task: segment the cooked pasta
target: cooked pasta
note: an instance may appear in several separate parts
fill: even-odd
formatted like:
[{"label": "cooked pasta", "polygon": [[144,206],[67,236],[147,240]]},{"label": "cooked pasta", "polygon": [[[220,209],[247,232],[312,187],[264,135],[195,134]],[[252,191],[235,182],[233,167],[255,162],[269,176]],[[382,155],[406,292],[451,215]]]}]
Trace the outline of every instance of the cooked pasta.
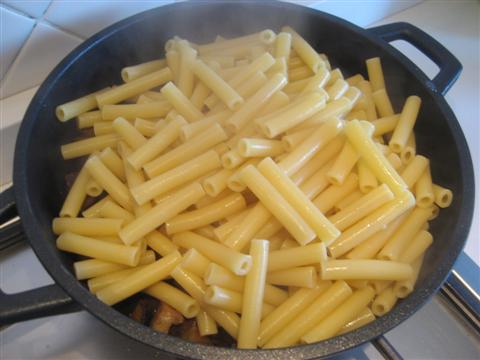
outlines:
[{"label": "cooked pasta", "polygon": [[415,134],[415,122],[422,121],[421,98],[415,95],[407,96],[401,113],[395,113],[399,90],[388,87],[388,79],[395,75],[382,69],[382,58],[366,59],[364,72],[344,79],[350,69],[331,68],[330,60],[291,27],[285,26],[279,34],[269,29],[232,39],[219,36],[209,44],[196,44],[176,36],[166,42],[164,57],[122,68],[123,83],[108,87],[57,106],[56,115],[61,122],[77,117],[77,127],[94,135],[62,145],[59,151],[64,160],[86,157],[51,225],[58,249],[79,257],[72,263],[76,279],[85,280],[91,293],[108,305],[139,299],[139,309],[147,302],[160,305],[153,318],[161,322],[165,309],[189,320],[192,330],[201,341],[218,343],[229,336],[241,349],[278,348],[320,341],[354,330],[384,315],[413,291],[434,237],[430,222],[454,201],[452,191],[436,183],[436,168],[422,152],[424,138]]}]

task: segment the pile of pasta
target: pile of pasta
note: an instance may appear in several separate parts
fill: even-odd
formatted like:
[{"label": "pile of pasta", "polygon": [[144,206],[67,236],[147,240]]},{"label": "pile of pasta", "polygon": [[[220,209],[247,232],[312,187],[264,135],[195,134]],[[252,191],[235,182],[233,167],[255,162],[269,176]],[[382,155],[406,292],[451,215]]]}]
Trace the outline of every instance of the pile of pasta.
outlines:
[{"label": "pile of pasta", "polygon": [[[201,336],[216,334],[220,325],[237,342],[237,348],[275,348],[320,341],[358,328],[389,312],[397,301],[412,292],[427,248],[433,243],[428,222],[452,202],[452,192],[432,182],[429,159],[416,153],[414,127],[422,102],[418,96],[410,95],[397,113],[390,102],[379,57],[366,60],[367,80],[360,73],[345,79],[340,69],[332,69],[327,56],[320,54],[289,26],[277,34],[270,30],[232,39],[217,38],[213,43],[200,45],[175,37],[165,44],[165,58],[123,68],[122,83],[59,106],[55,112],[60,122],[76,118],[80,129],[93,128],[93,136],[61,146],[63,159],[88,158],[78,174],[53,225],[59,249],[88,258],[74,262],[76,278],[87,281],[90,291],[106,304],[113,305],[142,292],[162,301],[189,319],[195,318]],[[86,197],[99,197],[93,205],[85,207]]]}]

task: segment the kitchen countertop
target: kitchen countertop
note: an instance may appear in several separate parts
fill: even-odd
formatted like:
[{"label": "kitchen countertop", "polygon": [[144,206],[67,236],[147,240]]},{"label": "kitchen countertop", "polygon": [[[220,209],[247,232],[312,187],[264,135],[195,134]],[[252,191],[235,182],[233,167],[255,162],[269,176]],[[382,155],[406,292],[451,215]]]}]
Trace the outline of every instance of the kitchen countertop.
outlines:
[{"label": "kitchen countertop", "polygon": [[[427,1],[389,17],[371,26],[400,21],[407,21],[423,29],[448,48],[462,62],[464,69],[461,77],[445,97],[447,101],[455,112],[467,139],[473,159],[476,176],[476,188],[480,189],[480,167],[479,122],[480,118],[479,101],[480,97],[479,56],[479,20],[480,3],[473,1]],[[92,359],[163,358],[155,352],[115,332],[85,312],[34,320],[13,325],[0,332],[0,359]],[[427,323],[441,311],[441,300],[436,298],[410,319],[389,333],[386,337],[404,351],[405,356],[412,355],[421,358],[463,358],[468,358],[468,354],[475,356],[480,350],[478,343],[463,328],[460,323],[455,323],[454,316],[450,314],[452,322],[439,320],[434,326],[453,326],[453,332],[431,334]],[[7,292],[17,292],[48,284],[52,281],[28,247],[21,246],[0,257],[0,287]],[[37,88],[33,88],[0,101],[2,119],[0,137],[2,157],[0,184],[8,184],[12,175],[4,170],[11,168],[11,157],[15,135],[25,110]],[[480,263],[479,222],[480,191],[476,193],[475,215],[465,251],[476,263]],[[395,45],[431,77],[435,74],[435,66],[417,51],[404,44]],[[368,344],[344,354],[340,358],[382,358],[372,345]],[[434,343],[446,345],[435,349]]]}]

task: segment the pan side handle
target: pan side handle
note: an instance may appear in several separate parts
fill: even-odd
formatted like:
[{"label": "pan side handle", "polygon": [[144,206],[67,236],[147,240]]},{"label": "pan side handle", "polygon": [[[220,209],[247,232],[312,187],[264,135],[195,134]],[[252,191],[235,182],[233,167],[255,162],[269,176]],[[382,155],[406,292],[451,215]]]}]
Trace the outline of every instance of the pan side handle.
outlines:
[{"label": "pan side handle", "polygon": [[[0,325],[6,325],[26,320],[48,316],[73,312],[81,310],[80,306],[76,303],[58,286],[54,284],[14,294],[7,294],[0,289]],[[13,188],[12,186],[0,194],[0,251],[4,250],[18,243],[26,241],[15,205],[15,200]]]}]

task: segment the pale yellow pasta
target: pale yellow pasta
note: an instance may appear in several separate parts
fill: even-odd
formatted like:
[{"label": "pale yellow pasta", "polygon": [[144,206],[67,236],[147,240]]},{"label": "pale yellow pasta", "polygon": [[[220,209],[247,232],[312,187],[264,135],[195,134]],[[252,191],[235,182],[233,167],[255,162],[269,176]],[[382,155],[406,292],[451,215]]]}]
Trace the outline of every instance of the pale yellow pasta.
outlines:
[{"label": "pale yellow pasta", "polygon": [[377,316],[382,316],[391,310],[395,305],[398,299],[394,291],[392,286],[389,286],[380,293],[374,300],[371,306],[372,312]]},{"label": "pale yellow pasta", "polygon": [[302,181],[296,184],[300,186],[300,190],[310,199],[314,199],[330,185],[327,175],[328,170],[330,169],[333,163],[333,159],[329,161],[305,181]]},{"label": "pale yellow pasta", "polygon": [[226,169],[233,169],[237,167],[246,161],[247,159],[239,154],[239,152],[235,149],[229,151],[222,155],[221,160],[222,166]]},{"label": "pale yellow pasta", "polygon": [[292,69],[288,72],[288,77],[290,81],[298,81],[306,79],[308,79],[314,75],[314,74],[311,69],[307,66],[304,66]]},{"label": "pale yellow pasta", "polygon": [[211,92],[209,88],[204,84],[198,81],[194,88],[193,92],[190,98],[191,103],[195,106],[200,110],[202,110],[205,101],[210,94]]},{"label": "pale yellow pasta", "polygon": [[445,208],[451,205],[451,204],[453,200],[453,192],[448,189],[442,187],[436,184],[433,184],[433,190],[435,198],[435,204],[441,208]]},{"label": "pale yellow pasta", "polygon": [[399,172],[400,171],[403,169],[404,169],[404,167],[400,158],[397,154],[393,153],[391,153],[387,155],[386,158],[393,168],[394,169]]},{"label": "pale yellow pasta", "polygon": [[178,81],[179,74],[180,60],[180,56],[179,52],[175,49],[172,48],[166,52],[165,56],[168,67],[171,71],[171,75],[169,79],[166,81],[174,81],[176,84]]},{"label": "pale yellow pasta", "polygon": [[133,209],[133,203],[130,197],[130,193],[126,185],[119,180],[102,162],[96,155],[94,155],[86,161],[85,166],[90,175],[116,202],[129,211]]},{"label": "pale yellow pasta", "polygon": [[178,311],[187,318],[193,318],[199,313],[200,309],[198,302],[188,295],[176,288],[165,282],[161,281],[154,284],[145,289],[144,292],[153,297],[166,303],[171,306]]},{"label": "pale yellow pasta", "polygon": [[286,32],[279,32],[281,33],[277,34],[275,42],[274,55],[277,59],[282,57],[286,59],[288,61],[290,57],[292,38],[291,34]]},{"label": "pale yellow pasta", "polygon": [[185,212],[167,221],[165,227],[167,234],[173,234],[194,229],[213,223],[222,219],[229,215],[234,214],[246,208],[245,198],[241,194],[235,193],[212,204],[201,209],[194,210],[187,212]]},{"label": "pale yellow pasta", "polygon": [[90,179],[90,177],[87,169],[83,166],[74,181],[65,199],[59,214],[60,217],[71,218],[78,216],[79,213],[87,194],[86,193],[86,187],[87,183]]},{"label": "pale yellow pasta", "polygon": [[286,347],[297,344],[304,334],[308,333],[312,329],[327,316],[344,302],[352,293],[351,288],[343,281],[337,281],[323,292],[307,307],[302,311],[280,331],[265,344],[264,348],[269,348]]},{"label": "pale yellow pasta", "polygon": [[412,189],[422,175],[429,166],[429,160],[425,157],[421,155],[416,155],[414,158],[405,168],[400,174],[403,179],[409,188]]},{"label": "pale yellow pasta", "polygon": [[97,108],[98,106],[96,99],[96,95],[100,94],[110,89],[111,88],[107,88],[102,90],[92,93],[76,99],[72,101],[62,104],[56,107],[55,112],[56,116],[59,121],[64,122],[69,120],[77,116]]},{"label": "pale yellow pasta", "polygon": [[429,165],[428,164],[424,171],[417,181],[415,185],[415,194],[417,206],[425,208],[430,207],[434,204],[435,199],[431,174]]},{"label": "pale yellow pasta", "polygon": [[166,126],[166,121],[164,120],[153,121],[151,120],[147,120],[140,118],[136,118],[133,124],[136,129],[144,136],[148,138],[154,136],[157,132],[159,130]]},{"label": "pale yellow pasta", "polygon": [[223,169],[205,179],[202,183],[202,185],[205,191],[209,196],[214,197],[218,195],[227,188],[227,182],[229,178],[233,175],[234,171],[235,170]]},{"label": "pale yellow pasta", "polygon": [[194,248],[191,248],[185,252],[182,259],[181,266],[185,269],[203,278],[210,264],[212,264],[211,261],[204,256]]},{"label": "pale yellow pasta", "polygon": [[100,212],[101,208],[107,201],[111,201],[112,198],[108,195],[106,196],[89,207],[82,212],[82,216],[85,218],[96,218],[100,217]]},{"label": "pale yellow pasta", "polygon": [[308,343],[308,344],[326,339],[331,337],[338,333],[343,326],[350,321],[356,318],[371,301],[374,296],[374,290],[370,287],[366,287],[366,288],[355,291],[352,295],[319,323],[311,330],[302,336],[301,341],[303,343]]},{"label": "pale yellow pasta", "polygon": [[167,65],[164,59],[155,60],[142,63],[137,65],[126,67],[121,70],[121,74],[122,80],[126,83],[153,72],[164,68]]},{"label": "pale yellow pasta", "polygon": [[[377,119],[377,115],[376,106],[372,96],[372,91],[373,93],[372,87],[369,81],[364,80],[357,83],[357,87],[362,91],[363,95],[362,99],[357,102],[356,106],[364,109],[367,115],[367,120],[372,121]],[[360,105],[363,101],[363,106]]]},{"label": "pale yellow pasta", "polygon": [[399,261],[407,263],[412,263],[418,259],[419,257],[423,255],[428,248],[433,242],[433,236],[429,232],[424,230],[420,230],[411,240],[399,258]]},{"label": "pale yellow pasta", "polygon": [[249,165],[240,172],[240,179],[257,197],[262,203],[285,227],[294,238],[302,245],[306,244],[315,238],[315,234],[308,224],[302,218],[298,213],[285,199],[271,183],[253,166]]},{"label": "pale yellow pasta", "polygon": [[346,113],[351,109],[351,103],[349,99],[342,97],[342,98],[329,102],[325,107],[313,116],[305,121],[296,128],[299,129],[317,126],[326,122],[327,120],[337,116],[341,116]]},{"label": "pale yellow pasta", "polygon": [[311,129],[306,128],[308,129],[299,130],[292,133],[286,135],[282,137],[282,143],[284,150],[289,152],[291,151],[310,135],[311,135]]},{"label": "pale yellow pasta", "polygon": [[125,173],[122,160],[111,147],[103,149],[99,155],[99,157],[101,160],[120,180],[125,181]]},{"label": "pale yellow pasta", "polygon": [[171,80],[172,80],[172,72],[169,68],[165,68],[138,78],[127,83],[108,90],[95,96],[99,107],[109,104],[115,104],[161,85]]},{"label": "pale yellow pasta", "polygon": [[201,56],[201,59],[205,61],[213,61],[217,62],[220,66],[222,68],[231,68],[235,66],[235,58],[234,56],[230,56],[218,54],[213,55],[207,54],[208,55]]},{"label": "pale yellow pasta", "polygon": [[133,120],[137,117],[146,118],[159,118],[165,116],[172,108],[168,101],[154,101],[149,103],[137,104],[106,105],[101,108],[102,115],[102,119],[105,121],[113,120],[119,117],[122,117],[128,120]]},{"label": "pale yellow pasta", "polygon": [[240,251],[249,244],[248,243],[255,235],[268,221],[272,216],[265,206],[259,202],[251,209],[247,210],[248,214],[243,219],[239,226],[228,235],[224,242],[225,245],[235,250]]},{"label": "pale yellow pasta", "polygon": [[338,335],[344,334],[350,332],[368,324],[376,319],[375,315],[372,312],[367,306],[356,318],[346,323],[341,329],[338,333]]},{"label": "pale yellow pasta", "polygon": [[372,97],[379,115],[382,117],[386,117],[393,116],[395,113],[392,105],[388,95],[386,91],[387,90],[383,88],[378,90],[377,90],[372,93]]},{"label": "pale yellow pasta", "polygon": [[351,193],[347,196],[341,200],[334,206],[333,211],[336,212],[340,211],[347,207],[348,205],[362,197],[364,194],[359,190],[355,190],[355,191]]},{"label": "pale yellow pasta", "polygon": [[[279,74],[286,76],[288,76],[288,70],[287,63],[285,59],[286,58],[280,57],[282,58],[276,58],[274,63],[264,74],[268,77],[276,76],[274,75]],[[259,48],[260,52],[254,57],[252,58],[254,59],[258,57],[263,54],[265,50],[264,48]]]},{"label": "pale yellow pasta", "polygon": [[98,291],[96,295],[100,300],[109,305],[113,305],[154,284],[166,278],[181,260],[181,256],[179,252],[174,252],[153,263],[146,266],[121,281],[112,284]]},{"label": "pale yellow pasta", "polygon": [[125,220],[115,218],[111,219],[101,218],[54,218],[52,222],[52,229],[53,233],[59,235],[65,232],[71,232],[79,235],[92,236],[105,236],[116,235],[120,230]]},{"label": "pale yellow pasta", "polygon": [[114,131],[112,124],[112,121],[100,121],[93,124],[93,128],[95,136],[99,136],[107,134],[113,133]]},{"label": "pale yellow pasta", "polygon": [[317,275],[316,268],[312,266],[305,266],[271,272],[267,273],[267,282],[273,285],[286,286],[293,286],[309,288],[313,288],[317,282]]},{"label": "pale yellow pasta", "polygon": [[326,67],[324,62],[316,51],[312,48],[310,44],[306,41],[294,30],[290,27],[287,26],[282,28],[282,31],[292,34],[292,47],[305,64],[310,68],[313,73],[317,73],[322,67]]},{"label": "pale yellow pasta", "polygon": [[182,142],[184,142],[190,139],[199,133],[207,129],[217,123],[217,120],[211,116],[194,122],[192,123],[183,125],[180,130],[180,138]]},{"label": "pale yellow pasta", "polygon": [[140,170],[143,165],[152,160],[161,153],[177,139],[180,133],[180,130],[182,126],[186,125],[186,121],[181,116],[177,116],[162,129],[163,130],[158,132],[140,146],[136,148],[134,152],[127,157],[128,163],[136,170]]},{"label": "pale yellow pasta", "polygon": [[[124,266],[122,270],[118,270],[97,276],[88,280],[87,283],[89,290],[92,294],[96,294],[98,291],[107,286],[124,279],[143,268],[146,265],[140,265],[136,267],[125,267]],[[152,262],[156,261],[154,258]]]},{"label": "pale yellow pasta", "polygon": [[361,158],[357,163],[358,180],[358,184],[360,189],[363,193],[367,193],[375,189],[378,185],[378,181],[373,173]]},{"label": "pale yellow pasta", "polygon": [[143,167],[147,175],[152,178],[165,172],[185,162],[190,159],[203,153],[214,146],[226,140],[228,137],[220,125],[216,124],[210,128],[200,133],[189,141],[160,156],[144,165]]},{"label": "pale yellow pasta", "polygon": [[195,208],[199,209],[209,205],[219,200],[228,196],[232,193],[232,191],[228,189],[226,189],[216,196],[215,197],[205,196],[195,203]]},{"label": "pale yellow pasta", "polygon": [[333,208],[336,203],[347,196],[355,190],[358,186],[358,177],[355,173],[350,173],[346,178],[342,185],[332,185],[318,195],[313,201],[314,205],[324,214],[328,212]]},{"label": "pale yellow pasta", "polygon": [[384,229],[382,229],[362,242],[346,255],[346,258],[351,259],[367,259],[374,258],[377,253],[378,253],[393,234],[409,215],[410,211],[408,211],[403,214],[399,216],[388,224]]},{"label": "pale yellow pasta", "polygon": [[373,134],[375,136],[379,136],[393,131],[397,125],[400,115],[396,114],[395,115],[379,118],[381,119],[373,120],[372,123],[375,127],[375,130]]},{"label": "pale yellow pasta", "polygon": [[102,194],[103,190],[104,190],[95,180],[91,179],[87,182],[86,187],[86,192],[88,196],[93,197],[97,197]]},{"label": "pale yellow pasta", "polygon": [[382,185],[373,190],[359,199],[328,218],[332,223],[332,224],[342,231],[349,227],[370,213],[394,198],[393,194],[385,184]]},{"label": "pale yellow pasta", "polygon": [[369,79],[372,85],[373,90],[376,91],[380,89],[385,89],[385,84],[381,61],[379,57],[375,57],[366,60],[366,63],[368,74]]},{"label": "pale yellow pasta", "polygon": [[332,282],[326,281],[319,281],[314,288],[310,289],[305,288],[301,288],[292,295],[262,320],[258,338],[258,346],[263,347],[276,334],[283,330],[287,324],[289,324],[294,319],[328,288],[329,288]]},{"label": "pale yellow pasta", "polygon": [[163,224],[166,221],[192,205],[201,198],[205,194],[201,185],[197,183],[193,183],[177,192],[169,203],[157,205],[140,216],[126,226],[119,232],[119,236],[125,244],[132,244],[138,241],[144,236]]},{"label": "pale yellow pasta", "polygon": [[152,231],[145,236],[146,244],[157,253],[161,255],[161,256],[165,256],[179,249],[171,240],[164,235],[158,231]]},{"label": "pale yellow pasta", "polygon": [[332,118],[327,121],[317,129],[281,161],[279,165],[286,174],[290,176],[296,172],[302,167],[314,156],[332,140],[339,134],[343,127],[343,123],[337,118]]},{"label": "pale yellow pasta", "polygon": [[[215,285],[236,291],[237,292],[243,292],[244,288],[245,277],[238,276],[221,266],[215,263],[210,263],[204,273],[204,280],[207,285]],[[264,301],[269,304],[277,306],[287,299],[287,295],[285,291],[278,288],[267,283],[265,287]]]},{"label": "pale yellow pasta", "polygon": [[403,180],[393,168],[362,127],[359,121],[353,120],[345,125],[345,133],[347,137],[359,154],[365,161],[372,172],[376,175],[378,180],[387,184],[394,193],[396,195],[401,195],[405,193],[407,186]]},{"label": "pale yellow pasta", "polygon": [[200,60],[195,60],[193,70],[195,74],[206,86],[210,88],[213,93],[219,98],[232,110],[236,110],[242,105],[244,101],[242,97],[226,82],[210,68],[204,63]]},{"label": "pale yellow pasta", "polygon": [[161,92],[167,100],[173,106],[175,110],[189,122],[193,122],[203,118],[203,113],[191,103],[187,96],[183,94],[181,90],[174,85],[176,84],[169,82],[162,87]]},{"label": "pale yellow pasta", "polygon": [[[344,144],[344,138],[340,136],[336,136],[333,140],[329,141],[327,145],[320,151],[315,154],[303,167],[294,173],[291,177],[295,184],[300,185],[307,181],[310,181],[311,177],[328,163],[329,163],[333,160],[334,156],[338,154],[341,150]],[[279,162],[282,163],[283,160]]]},{"label": "pale yellow pasta", "polygon": [[258,240],[256,239],[251,242],[249,253],[252,259],[252,266],[250,270],[246,275],[245,283],[242,302],[242,315],[240,319],[239,329],[237,343],[238,348],[257,348],[257,338],[259,333],[263,303],[267,265],[269,261],[269,254],[268,249],[269,245],[268,240]]},{"label": "pale yellow pasta", "polygon": [[[315,74],[315,75],[309,78],[304,79],[295,81],[291,81],[291,79],[289,79],[289,83],[287,84],[283,90],[285,93],[291,96],[294,96],[300,93],[311,80],[312,82],[313,78],[318,74]],[[303,65],[302,63],[300,67],[304,66]],[[327,71],[328,75],[330,75],[329,71],[328,73]],[[292,69],[294,68],[289,67]]]},{"label": "pale yellow pasta", "polygon": [[91,111],[78,115],[77,120],[77,127],[80,129],[91,127],[97,122],[101,122],[103,120],[101,115],[101,111],[97,110],[93,111]]},{"label": "pale yellow pasta", "polygon": [[419,111],[420,110],[421,100],[418,96],[409,96],[406,101],[402,110],[398,123],[394,130],[391,138],[389,143],[389,147],[396,153],[400,153],[405,146],[416,122]]},{"label": "pale yellow pasta", "polygon": [[409,164],[414,158],[416,154],[416,140],[414,132],[412,131],[406,142],[405,146],[400,153],[400,157],[403,163],[405,164]]},{"label": "pale yellow pasta", "polygon": [[101,276],[108,274],[113,273],[126,269],[132,269],[129,266],[102,260],[96,259],[89,259],[85,260],[77,261],[73,263],[73,268],[75,273],[75,277],[80,280],[88,279]]},{"label": "pale yellow pasta", "polygon": [[335,242],[328,247],[330,254],[334,257],[339,257],[346,253],[382,229],[388,224],[402,214],[414,206],[415,201],[413,197],[410,193],[409,193],[394,199],[385,204],[352,226],[345,230]]},{"label": "pale yellow pasta", "polygon": [[118,134],[131,148],[136,149],[148,141],[131,123],[122,117],[118,117],[113,121],[112,125],[114,129]]},{"label": "pale yellow pasta", "polygon": [[365,80],[363,76],[360,74],[356,74],[346,79],[350,86],[355,86],[361,81]]},{"label": "pale yellow pasta", "polygon": [[340,153],[336,159],[330,170],[328,171],[327,176],[329,180],[332,184],[340,186],[344,183],[346,178],[350,174],[358,160],[359,156],[353,146],[347,141],[344,145]]},{"label": "pale yellow pasta", "polygon": [[201,236],[192,232],[182,232],[184,233],[174,234],[173,239],[174,243],[186,249],[194,248],[212,261],[227,268],[237,275],[246,275],[250,269],[252,264],[252,260],[250,256],[241,253],[233,250],[225,246],[207,238]]},{"label": "pale yellow pasta", "polygon": [[282,74],[275,74],[246,101],[244,105],[231,116],[225,123],[235,132],[237,132],[245,126],[248,122],[252,120],[255,115],[272,97],[276,92],[280,90],[286,85],[287,81],[286,77]]},{"label": "pale yellow pasta", "polygon": [[270,253],[268,268],[268,272],[282,270],[290,268],[304,266],[317,264],[323,261],[326,255],[325,245],[322,242],[299,247],[274,251]]},{"label": "pale yellow pasta", "polygon": [[276,35],[272,30],[267,29],[262,31],[248,35],[243,36],[230,39],[223,39],[222,41],[210,43],[205,45],[199,45],[198,48],[199,54],[203,55],[209,53],[214,52],[218,52],[222,53],[225,49],[242,46],[253,46],[257,44],[263,44],[267,45],[275,43]]},{"label": "pale yellow pasta", "polygon": [[394,284],[394,291],[395,295],[399,298],[404,298],[408,296],[412,292],[419,275],[423,262],[425,256],[421,255],[412,263],[413,275],[406,280],[398,281]]},{"label": "pale yellow pasta", "polygon": [[[242,293],[231,290],[214,285],[208,287],[205,291],[204,299],[205,303],[216,307],[223,310],[230,311],[241,314],[243,313],[242,306],[243,304]],[[274,308],[271,304],[263,303],[262,306],[261,317],[267,316]]]},{"label": "pale yellow pasta", "polygon": [[117,134],[108,134],[89,138],[69,143],[61,146],[61,152],[63,159],[67,160],[91,154],[95,152],[111,146],[114,146],[120,138]]},{"label": "pale yellow pasta", "polygon": [[213,231],[214,229],[214,227],[210,225],[206,225],[206,226],[201,227],[194,230],[194,232],[200,235],[211,239],[215,239],[215,236]]},{"label": "pale yellow pasta", "polygon": [[205,336],[217,334],[218,330],[217,325],[214,319],[205,311],[201,309],[200,310],[199,312],[196,316],[196,320],[199,332],[201,336]]},{"label": "pale yellow pasta", "polygon": [[342,73],[340,69],[338,68],[335,69],[331,71],[330,72],[330,78],[327,83],[326,85],[329,86],[333,85],[338,79],[342,79],[344,78]]},{"label": "pale yellow pasta", "polygon": [[160,195],[164,194],[168,191],[179,187],[213,170],[218,169],[221,165],[220,159],[217,153],[212,150],[210,150],[205,153],[190,160],[182,164],[131,189],[131,193],[136,202],[141,205]]},{"label": "pale yellow pasta", "polygon": [[103,241],[92,238],[79,235],[69,232],[63,232],[57,239],[56,244],[58,249],[68,252],[112,262],[131,266],[135,266],[138,264],[141,254],[141,249],[138,247],[132,247]]},{"label": "pale yellow pasta", "polygon": [[[338,237],[340,233],[325,217],[303,192],[290,179],[269,157],[259,163],[258,168],[261,173],[266,177],[275,188],[303,218],[306,222],[314,231],[320,240],[330,242]],[[302,246],[307,242],[303,242]]]},{"label": "pale yellow pasta", "polygon": [[404,280],[408,278],[412,275],[412,268],[409,264],[393,261],[365,259],[356,259],[354,260],[328,260],[322,269],[321,274],[321,278],[325,280],[367,279],[370,280]]},{"label": "pale yellow pasta", "polygon": [[258,116],[263,116],[267,114],[278,110],[288,105],[290,101],[290,99],[288,95],[282,91],[277,91],[279,92],[274,93],[270,99],[267,102],[261,109],[258,114]]},{"label": "pale yellow pasta", "polygon": [[193,91],[194,85],[194,75],[192,69],[193,63],[196,58],[197,53],[190,45],[187,40],[181,40],[176,43],[177,50],[179,53],[180,58],[179,65],[179,72],[177,81],[178,83],[178,87],[181,91],[187,98],[191,96]]},{"label": "pale yellow pasta", "polygon": [[327,88],[326,91],[328,95],[328,101],[331,101],[340,99],[347,91],[349,87],[348,83],[345,80],[341,79],[337,79],[334,83]]},{"label": "pale yellow pasta", "polygon": [[242,138],[238,143],[238,151],[242,157],[259,157],[276,156],[281,154],[284,152],[282,142],[277,140],[258,139],[252,138]]},{"label": "pale yellow pasta", "polygon": [[[361,91],[356,87],[352,86],[350,86],[343,95],[343,96],[351,102],[352,106],[355,106],[360,99],[362,95]],[[366,114],[365,112],[364,118],[367,119]]]},{"label": "pale yellow pasta", "polygon": [[292,103],[278,113],[276,112],[256,120],[256,124],[260,128],[264,135],[270,138],[273,138],[287,130],[291,129],[305,121],[305,120],[318,112],[325,107],[325,96],[317,92],[313,92],[307,94],[297,101]]},{"label": "pale yellow pasta", "polygon": [[224,311],[208,305],[203,302],[203,299],[206,287],[201,278],[194,274],[184,269],[180,266],[177,266],[170,274],[181,287],[200,304],[201,308],[207,312],[222,328],[234,338],[236,339],[237,337],[239,322],[239,317],[235,313]]}]

